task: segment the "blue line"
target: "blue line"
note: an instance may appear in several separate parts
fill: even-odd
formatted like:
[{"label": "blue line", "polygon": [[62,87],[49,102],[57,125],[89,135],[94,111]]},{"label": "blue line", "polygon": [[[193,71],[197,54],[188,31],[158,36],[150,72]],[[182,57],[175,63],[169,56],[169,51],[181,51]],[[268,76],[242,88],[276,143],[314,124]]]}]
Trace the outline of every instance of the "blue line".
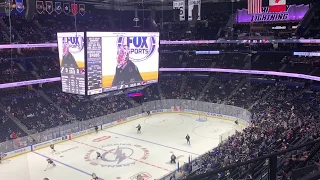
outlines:
[{"label": "blue line", "polygon": [[101,130],[103,131],[115,134],[126,137],[134,139],[145,142],[161,146],[171,149],[177,150],[183,152],[184,152],[198,156],[201,156],[198,154],[194,153],[183,150],[168,146],[164,145],[149,141],[133,137],[117,133],[105,130]]},{"label": "blue line", "polygon": [[[87,175],[91,176],[93,175],[84,171],[69,165],[61,162],[57,160],[51,158],[36,152],[32,152],[38,155],[48,159],[49,158],[55,162],[56,162],[72,169],[78,171]],[[105,179],[99,178],[99,180],[103,180]]]}]

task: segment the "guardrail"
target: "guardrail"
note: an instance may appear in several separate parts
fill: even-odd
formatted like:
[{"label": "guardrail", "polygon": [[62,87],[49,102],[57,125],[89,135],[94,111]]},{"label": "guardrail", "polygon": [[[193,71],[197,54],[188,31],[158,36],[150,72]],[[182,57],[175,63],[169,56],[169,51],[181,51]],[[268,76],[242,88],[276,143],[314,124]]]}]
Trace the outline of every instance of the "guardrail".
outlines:
[{"label": "guardrail", "polygon": [[251,123],[251,113],[247,110],[239,107],[228,105],[196,101],[190,100],[169,99],[165,100],[160,100],[143,103],[140,107],[138,107],[122,111],[96,118],[81,122],[75,122],[62,126],[50,129],[40,133],[34,134],[31,136],[22,137],[12,140],[0,143],[0,152],[3,152],[4,158],[5,159],[47,147],[51,144],[59,143],[92,133],[94,130],[93,126],[97,125],[102,129],[108,128],[120,124],[146,116],[146,111],[151,111],[151,113],[173,113],[180,112],[194,114],[205,114],[208,116],[234,121],[238,121],[241,125],[247,125]]}]

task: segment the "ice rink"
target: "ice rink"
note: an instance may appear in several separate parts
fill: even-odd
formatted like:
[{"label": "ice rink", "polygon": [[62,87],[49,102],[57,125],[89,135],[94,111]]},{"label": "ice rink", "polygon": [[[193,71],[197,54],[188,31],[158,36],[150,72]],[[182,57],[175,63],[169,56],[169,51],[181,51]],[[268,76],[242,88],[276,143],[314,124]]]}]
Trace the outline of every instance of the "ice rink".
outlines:
[{"label": "ice rink", "polygon": [[[234,128],[236,124],[232,121],[210,118],[205,122],[198,121],[200,116],[180,113],[160,114],[153,115],[129,122],[101,131],[97,134],[92,134],[84,136],[55,145],[56,152],[54,154],[48,147],[30,153],[6,160],[0,166],[0,173],[1,179],[20,180],[42,180],[46,177],[52,180],[90,180],[93,172],[99,177],[104,180],[129,179],[136,179],[137,174],[144,174],[145,179],[156,179],[176,169],[178,165],[169,163],[171,154],[175,154],[180,165],[188,161],[189,155],[193,159],[200,155],[217,146],[219,142],[219,135]],[[56,163],[56,167],[49,166],[45,172],[47,165],[46,158],[51,158]],[[137,134],[137,129],[135,128],[139,123],[142,127],[142,134]],[[191,145],[187,145],[185,138],[186,134],[190,135]],[[96,159],[96,151],[102,153],[102,159]]]}]

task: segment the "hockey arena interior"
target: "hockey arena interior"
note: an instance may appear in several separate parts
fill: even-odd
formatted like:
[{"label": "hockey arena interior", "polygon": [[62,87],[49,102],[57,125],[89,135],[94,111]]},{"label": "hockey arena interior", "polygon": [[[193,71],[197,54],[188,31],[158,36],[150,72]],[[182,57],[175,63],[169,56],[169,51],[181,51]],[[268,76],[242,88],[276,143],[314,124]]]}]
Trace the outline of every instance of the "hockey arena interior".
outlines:
[{"label": "hockey arena interior", "polygon": [[320,1],[310,0],[117,0],[66,1],[12,0],[0,2],[0,179],[7,180],[202,180],[315,180],[320,179],[320,70]]}]

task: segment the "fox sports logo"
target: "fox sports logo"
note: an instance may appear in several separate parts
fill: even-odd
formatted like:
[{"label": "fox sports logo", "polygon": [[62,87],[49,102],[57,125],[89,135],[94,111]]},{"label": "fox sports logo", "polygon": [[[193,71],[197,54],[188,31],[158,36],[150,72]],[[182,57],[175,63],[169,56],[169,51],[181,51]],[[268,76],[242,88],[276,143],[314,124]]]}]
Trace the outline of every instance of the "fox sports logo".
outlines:
[{"label": "fox sports logo", "polygon": [[122,46],[127,46],[129,50],[129,59],[136,62],[143,61],[151,57],[156,50],[156,37],[152,36],[119,36],[117,42],[117,47],[119,48]]},{"label": "fox sports logo", "polygon": [[82,51],[84,47],[84,37],[79,35],[78,36],[70,37],[63,37],[62,42],[63,40],[63,45],[67,46],[68,48],[69,52],[74,53],[78,53]]}]

